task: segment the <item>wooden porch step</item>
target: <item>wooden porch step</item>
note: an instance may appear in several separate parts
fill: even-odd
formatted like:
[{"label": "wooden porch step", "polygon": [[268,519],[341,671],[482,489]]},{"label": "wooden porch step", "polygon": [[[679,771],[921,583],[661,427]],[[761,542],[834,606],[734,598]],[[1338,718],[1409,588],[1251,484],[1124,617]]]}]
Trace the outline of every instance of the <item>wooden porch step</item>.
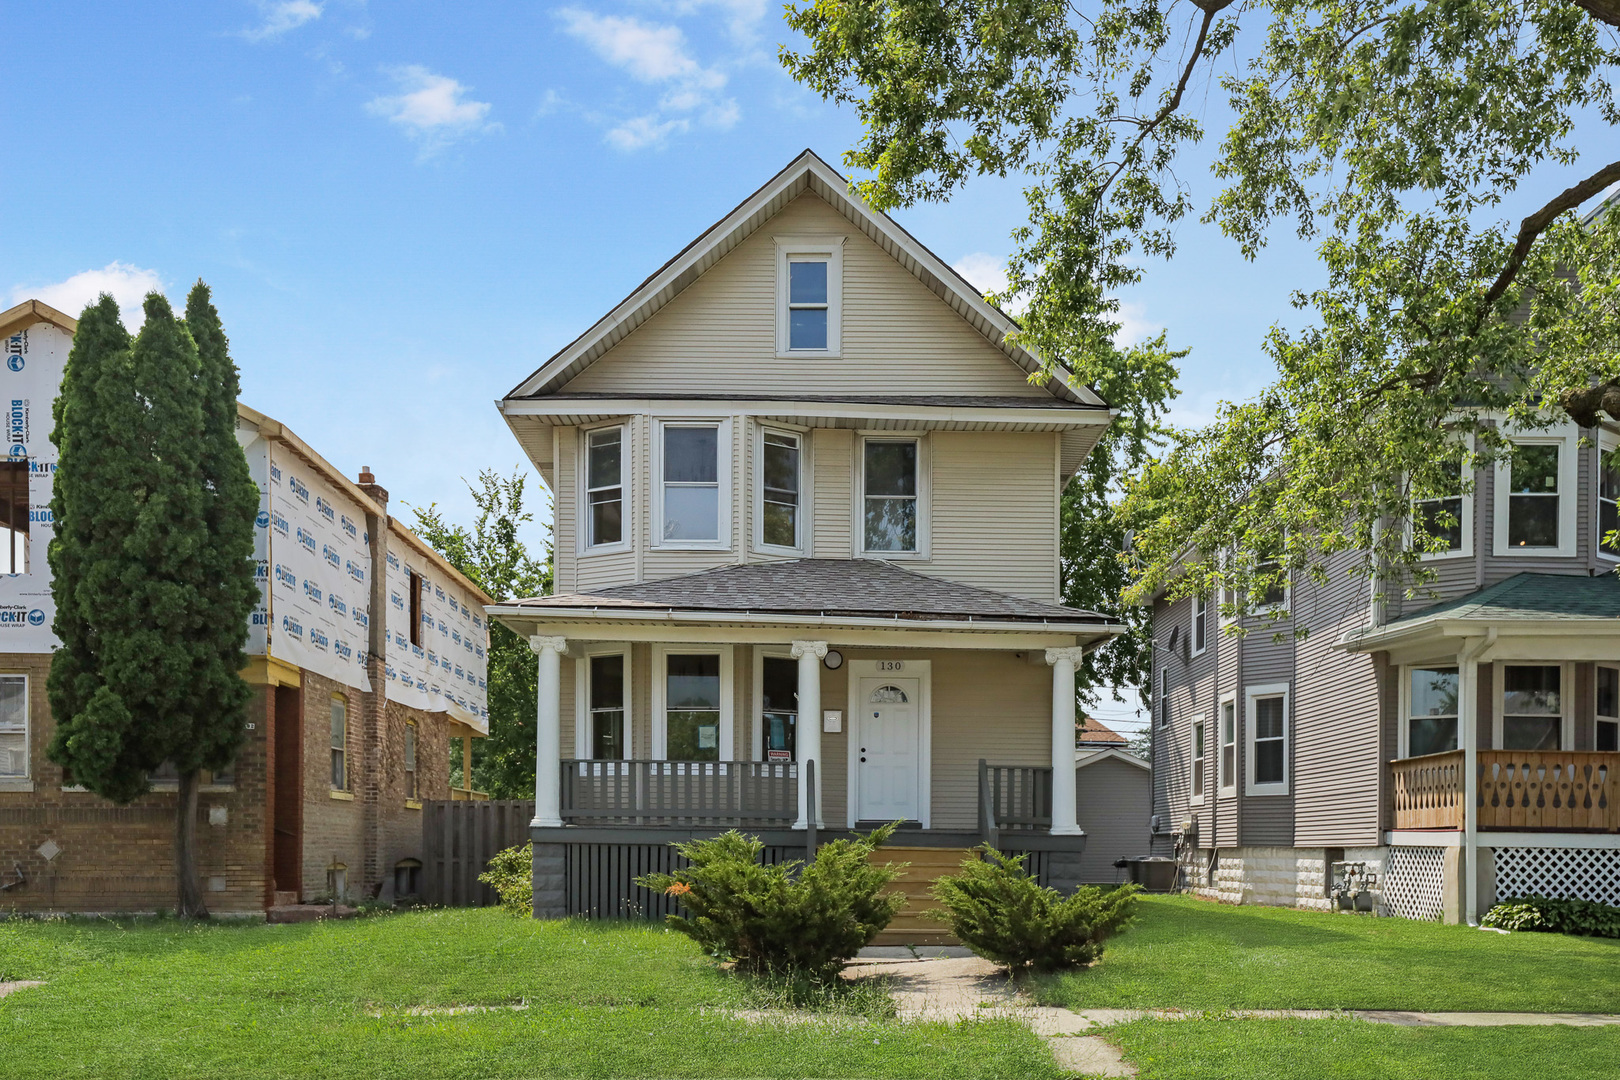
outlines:
[{"label": "wooden porch step", "polygon": [[925,916],[924,912],[938,909],[940,905],[930,896],[930,889],[939,878],[955,874],[970,853],[967,849],[929,847],[885,847],[873,853],[873,863],[907,863],[889,890],[904,896],[906,903],[887,928],[874,939],[873,945],[950,945],[959,943],[946,925]]}]

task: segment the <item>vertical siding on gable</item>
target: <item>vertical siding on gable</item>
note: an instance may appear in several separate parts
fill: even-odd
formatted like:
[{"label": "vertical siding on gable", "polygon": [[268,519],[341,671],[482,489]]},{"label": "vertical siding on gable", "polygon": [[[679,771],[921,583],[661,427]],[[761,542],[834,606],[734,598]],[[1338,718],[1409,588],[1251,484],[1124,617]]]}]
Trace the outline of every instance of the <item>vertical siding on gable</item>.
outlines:
[{"label": "vertical siding on gable", "polygon": [[926,574],[1046,602],[1056,602],[1053,571],[1058,559],[1058,499],[1054,489],[1056,447],[1049,433],[935,432],[930,435],[931,513],[931,559],[906,565]]},{"label": "vertical siding on gable", "polygon": [[844,429],[819,428],[811,432],[813,473],[813,554],[819,558],[850,558],[852,554],[853,459],[854,432]]}]

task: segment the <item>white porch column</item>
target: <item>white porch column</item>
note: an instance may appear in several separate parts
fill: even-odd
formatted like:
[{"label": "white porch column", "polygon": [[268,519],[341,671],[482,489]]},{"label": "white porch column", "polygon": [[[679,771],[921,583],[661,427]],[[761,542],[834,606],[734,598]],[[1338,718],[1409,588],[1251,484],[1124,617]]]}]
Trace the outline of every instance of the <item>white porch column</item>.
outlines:
[{"label": "white porch column", "polygon": [[1464,904],[1463,923],[1476,926],[1479,917],[1478,888],[1478,684],[1479,655],[1495,641],[1496,629],[1492,627],[1485,638],[1466,638],[1459,651],[1459,678],[1458,739],[1464,754],[1463,798],[1464,803],[1463,856],[1460,862],[1464,876],[1463,887]]},{"label": "white porch column", "polygon": [[566,651],[566,638],[536,635],[529,638],[531,649],[537,654],[537,710],[535,815],[530,825],[536,827],[560,827],[563,823],[560,816],[560,770],[561,748],[560,683],[560,655]]},{"label": "white porch column", "polygon": [[822,721],[821,712],[821,663],[828,651],[828,642],[815,640],[797,640],[792,643],[791,655],[798,661],[797,733],[796,742],[800,781],[798,788],[798,814],[793,829],[807,829],[810,785],[804,782],[807,762],[815,762],[815,823],[817,828],[822,827],[824,812],[822,797],[823,770],[821,748]]},{"label": "white porch column", "polygon": [[1077,820],[1075,752],[1076,744],[1076,720],[1075,673],[1085,651],[1080,647],[1046,649],[1044,657],[1053,670],[1052,711],[1052,835],[1077,835],[1082,833]]}]

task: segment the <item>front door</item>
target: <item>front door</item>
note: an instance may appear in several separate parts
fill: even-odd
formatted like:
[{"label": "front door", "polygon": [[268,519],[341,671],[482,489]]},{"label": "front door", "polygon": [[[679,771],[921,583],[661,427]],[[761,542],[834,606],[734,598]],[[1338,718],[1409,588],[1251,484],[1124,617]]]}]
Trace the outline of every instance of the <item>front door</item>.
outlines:
[{"label": "front door", "polygon": [[920,820],[919,789],[919,715],[920,679],[881,676],[860,679],[859,696],[861,711],[858,732],[858,820],[866,821]]}]

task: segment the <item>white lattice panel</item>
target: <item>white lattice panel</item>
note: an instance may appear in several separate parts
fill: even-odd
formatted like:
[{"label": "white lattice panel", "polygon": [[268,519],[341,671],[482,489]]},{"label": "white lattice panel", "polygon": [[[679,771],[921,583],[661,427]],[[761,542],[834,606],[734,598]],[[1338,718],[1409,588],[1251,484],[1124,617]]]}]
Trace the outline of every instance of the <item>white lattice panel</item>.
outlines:
[{"label": "white lattice panel", "polygon": [[1519,847],[1521,848],[1495,848],[1496,896],[1502,900],[1528,895],[1582,899],[1620,907],[1620,850],[1600,849]]},{"label": "white lattice panel", "polygon": [[1443,913],[1444,865],[1444,849],[1436,847],[1390,847],[1383,880],[1383,902],[1395,916],[1417,920],[1438,921]]}]

